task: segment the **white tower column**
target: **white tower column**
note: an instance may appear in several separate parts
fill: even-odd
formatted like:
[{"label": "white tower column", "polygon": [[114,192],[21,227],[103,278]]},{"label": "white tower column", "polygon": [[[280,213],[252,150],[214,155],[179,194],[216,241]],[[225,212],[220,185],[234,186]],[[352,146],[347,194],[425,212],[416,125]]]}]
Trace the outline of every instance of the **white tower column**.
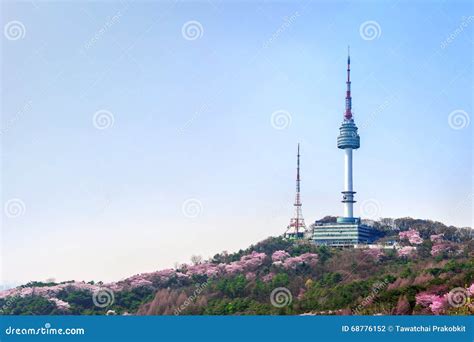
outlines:
[{"label": "white tower column", "polygon": [[345,196],[347,200],[344,204],[344,217],[351,218],[353,217],[353,188],[352,165],[352,148],[345,148],[344,151],[344,190]]}]

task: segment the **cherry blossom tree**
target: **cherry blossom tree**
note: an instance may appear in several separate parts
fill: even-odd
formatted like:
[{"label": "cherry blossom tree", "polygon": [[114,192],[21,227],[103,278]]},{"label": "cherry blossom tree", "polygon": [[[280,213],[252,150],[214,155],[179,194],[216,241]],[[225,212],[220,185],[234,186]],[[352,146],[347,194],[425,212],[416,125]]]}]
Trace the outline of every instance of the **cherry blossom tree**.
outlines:
[{"label": "cherry blossom tree", "polygon": [[437,295],[426,292],[420,292],[415,296],[416,302],[416,304],[418,304],[425,307],[429,306],[438,296]]},{"label": "cherry blossom tree", "polygon": [[423,239],[420,236],[418,231],[414,229],[409,229],[409,230],[401,232],[399,232],[399,236],[400,240],[407,239],[411,243],[409,244],[414,244],[418,245],[423,243]]},{"label": "cherry blossom tree", "polygon": [[403,257],[409,257],[413,255],[416,249],[416,247],[408,246],[407,246],[400,248],[397,252],[398,256]]},{"label": "cherry blossom tree", "polygon": [[438,242],[443,240],[444,234],[442,233],[443,234],[438,234],[432,235],[430,236],[430,240],[433,242]]},{"label": "cherry blossom tree", "polygon": [[449,243],[437,242],[432,247],[431,252],[430,252],[432,256],[437,256],[441,254],[450,250],[451,248],[450,244]]},{"label": "cherry blossom tree", "polygon": [[298,256],[292,257],[287,258],[284,262],[283,260],[282,266],[286,269],[293,269],[300,265],[305,264],[307,264],[311,266],[315,266],[317,263],[318,259],[318,255],[313,253],[305,253]]},{"label": "cherry blossom tree", "polygon": [[283,262],[286,259],[290,257],[290,254],[283,250],[276,250],[272,255],[272,261],[275,262],[279,261]]}]

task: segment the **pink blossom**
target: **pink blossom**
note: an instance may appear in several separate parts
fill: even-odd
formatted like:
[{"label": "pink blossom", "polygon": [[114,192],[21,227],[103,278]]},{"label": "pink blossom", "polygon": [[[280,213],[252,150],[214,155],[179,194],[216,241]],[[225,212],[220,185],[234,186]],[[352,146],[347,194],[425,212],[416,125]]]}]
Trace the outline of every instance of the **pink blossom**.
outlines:
[{"label": "pink blossom", "polygon": [[276,275],[272,272],[270,272],[270,273],[262,277],[262,281],[268,283],[266,282],[270,282],[273,278]]},{"label": "pink blossom", "polygon": [[255,251],[254,251],[250,254],[242,256],[240,260],[240,264],[247,270],[255,270],[260,266],[262,265],[266,257],[266,253],[259,253]]},{"label": "pink blossom", "polygon": [[374,259],[379,260],[384,254],[382,250],[383,249],[377,248],[368,248],[370,249],[365,249],[363,252],[364,254],[373,258]]},{"label": "pink blossom", "polygon": [[436,256],[442,254],[442,253],[447,251],[450,249],[450,245],[448,243],[438,242],[432,246],[431,253],[432,256]]},{"label": "pink blossom", "polygon": [[124,289],[129,287],[134,288],[142,286],[152,286],[155,281],[167,282],[172,278],[177,276],[177,271],[173,269],[165,269],[160,271],[145,273],[137,274],[127,278],[117,283],[104,284],[104,286],[109,288],[115,291],[120,291]]},{"label": "pink blossom", "polygon": [[211,267],[206,270],[206,275],[209,277],[215,277],[219,274],[220,270],[218,267],[212,267],[211,269]]},{"label": "pink blossom", "polygon": [[245,277],[246,277],[246,279],[250,281],[255,279],[256,277],[255,273],[253,272],[248,272]]},{"label": "pink blossom", "polygon": [[174,269],[164,269],[158,271],[146,273],[137,274],[120,281],[116,283],[111,283],[104,285],[112,289],[120,290],[120,291],[127,287],[131,286],[134,287],[133,283],[140,284],[144,280],[152,282],[152,283],[156,281],[165,282],[169,281],[172,278],[176,276],[177,271]]},{"label": "pink blossom", "polygon": [[240,260],[232,262],[229,264],[221,264],[225,273],[231,274],[248,272],[257,270],[263,263],[266,257],[266,253],[260,253],[253,251],[252,253],[242,256]]},{"label": "pink blossom", "polygon": [[473,285],[472,283],[468,289],[467,289],[470,294],[473,295],[474,295],[474,282]]},{"label": "pink blossom", "polygon": [[124,283],[122,282],[115,283],[114,282],[110,283],[104,284],[104,288],[105,287],[115,292],[119,292],[124,290]]},{"label": "pink blossom", "polygon": [[61,302],[56,301],[56,296],[60,291],[67,290],[85,290],[93,292],[101,288],[99,286],[90,284],[83,282],[69,282],[67,283],[59,284],[51,286],[37,287],[19,287],[5,291],[0,294],[0,298],[15,296],[25,297],[30,296],[39,296],[45,298],[54,302],[60,307],[65,308],[64,302],[60,301]]},{"label": "pink blossom", "polygon": [[434,314],[438,315],[444,312],[447,306],[447,294],[441,296],[427,292],[421,292],[416,295],[416,303],[424,307],[429,307]]},{"label": "pink blossom", "polygon": [[186,265],[183,269],[183,273],[179,274],[172,270],[171,274],[162,274],[169,277],[172,273],[180,278],[186,278],[182,275],[185,271],[186,276],[199,275],[205,275],[209,277],[215,277],[222,273],[232,274],[256,271],[263,263],[266,257],[266,253],[260,253],[253,251],[254,252],[242,256],[239,261],[235,261],[228,264],[215,264],[208,262],[195,265]]},{"label": "pink blossom", "polygon": [[402,257],[404,256],[408,256],[406,257],[413,255],[413,254],[416,249],[416,247],[408,246],[407,246],[400,248],[397,252],[398,256]]},{"label": "pink blossom", "polygon": [[195,265],[189,266],[187,270],[187,274],[192,275],[205,275],[209,277],[214,277],[218,275],[220,273],[222,266],[216,264],[210,263],[202,263]]},{"label": "pink blossom", "polygon": [[176,273],[176,270],[172,269],[165,269],[153,273],[154,277],[155,276],[167,278],[171,277],[172,276]]},{"label": "pink blossom", "polygon": [[0,292],[0,299],[6,298],[12,296],[14,296],[17,291],[17,288],[10,288],[12,289],[5,290]]},{"label": "pink blossom", "polygon": [[143,287],[151,286],[153,285],[152,281],[150,281],[146,279],[141,278],[137,278],[137,279],[132,280],[130,284],[132,288]]},{"label": "pink blossom", "polygon": [[279,261],[283,261],[289,257],[290,257],[289,253],[283,250],[277,250],[279,251],[275,251],[272,255],[272,261],[275,262]]},{"label": "pink blossom", "polygon": [[409,239],[409,241],[411,244],[415,244],[417,245],[422,244],[424,240],[420,237],[419,236],[417,237],[413,237]]},{"label": "pink blossom", "polygon": [[318,255],[313,253],[304,253],[299,256],[287,258],[283,263],[283,267],[287,269],[294,268],[304,263],[309,265],[311,266],[315,266],[318,260]]},{"label": "pink blossom", "polygon": [[233,262],[233,263],[226,265],[225,266],[225,272],[229,274],[241,273],[244,271],[244,267],[237,262]]},{"label": "pink blossom", "polygon": [[175,274],[176,278],[180,280],[189,279],[190,277],[189,275],[181,272],[176,272]]},{"label": "pink blossom", "polygon": [[57,298],[56,298],[53,297],[48,299],[53,302],[56,306],[57,308],[62,310],[66,310],[70,308],[70,304]]},{"label": "pink blossom", "polygon": [[435,296],[435,297],[429,307],[434,314],[439,315],[444,312],[447,306],[447,300],[446,295],[442,296]]},{"label": "pink blossom", "polygon": [[443,240],[444,235],[442,232],[441,234],[433,235],[430,236],[430,240],[433,242],[439,242]]},{"label": "pink blossom", "polygon": [[413,229],[409,229],[408,231],[400,232],[399,233],[399,237],[401,240],[404,239],[408,239],[408,241],[412,244],[419,244],[423,243],[423,239],[420,236],[418,231]]}]

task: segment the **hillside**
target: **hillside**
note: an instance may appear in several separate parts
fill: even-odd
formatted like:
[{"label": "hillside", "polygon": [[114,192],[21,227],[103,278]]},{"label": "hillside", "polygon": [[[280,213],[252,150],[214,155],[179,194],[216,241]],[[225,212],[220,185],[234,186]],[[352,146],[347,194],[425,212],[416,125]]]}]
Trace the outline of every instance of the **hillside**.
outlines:
[{"label": "hillside", "polygon": [[222,252],[205,261],[193,256],[193,263],[181,265],[177,268],[135,275],[124,280],[108,284],[76,281],[53,283],[32,282],[0,293],[0,313],[20,315],[98,315],[109,314],[158,315],[236,315],[360,314],[364,315],[385,314],[474,314],[474,246],[471,229],[450,227],[434,221],[404,218],[395,220],[383,219],[373,223],[384,235],[381,241],[397,241],[395,249],[366,249],[318,247],[308,242],[286,240],[280,237],[273,237],[232,254]]}]

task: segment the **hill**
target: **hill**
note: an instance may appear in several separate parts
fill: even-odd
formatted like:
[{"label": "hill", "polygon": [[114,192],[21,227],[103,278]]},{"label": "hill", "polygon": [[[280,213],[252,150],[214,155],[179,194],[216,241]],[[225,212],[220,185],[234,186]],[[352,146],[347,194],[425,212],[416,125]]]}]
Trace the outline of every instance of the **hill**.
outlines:
[{"label": "hill", "polygon": [[115,314],[152,315],[238,315],[360,314],[364,315],[385,314],[474,314],[474,245],[471,228],[448,227],[438,222],[408,218],[395,219],[382,219],[372,224],[385,236],[379,241],[396,241],[392,247],[363,249],[318,246],[306,241],[292,241],[277,237],[272,237],[235,253],[221,252],[208,261],[194,256],[191,264],[184,264],[176,268],[135,275],[126,279],[108,284],[72,281],[59,283],[32,282],[16,288],[0,292],[0,313],[20,315],[92,315]]}]

